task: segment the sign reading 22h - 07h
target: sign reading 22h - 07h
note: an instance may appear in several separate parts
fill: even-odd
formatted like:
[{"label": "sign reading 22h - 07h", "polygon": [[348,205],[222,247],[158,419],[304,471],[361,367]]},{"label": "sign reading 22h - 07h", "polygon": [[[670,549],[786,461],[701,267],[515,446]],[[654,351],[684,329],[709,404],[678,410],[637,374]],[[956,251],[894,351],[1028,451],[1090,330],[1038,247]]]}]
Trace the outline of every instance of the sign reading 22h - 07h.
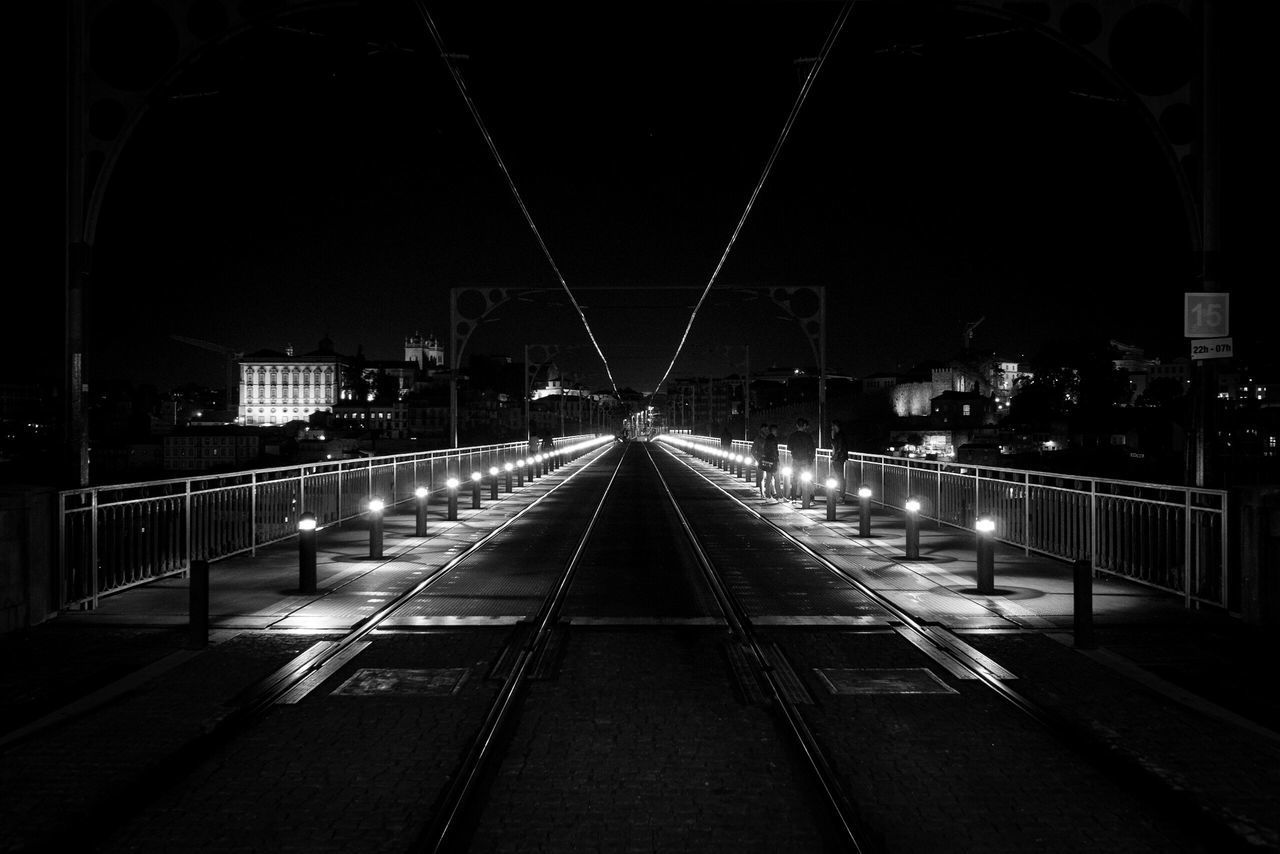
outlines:
[{"label": "sign reading 22h - 07h", "polygon": [[1184,294],[1184,336],[1190,338],[1214,338],[1229,335],[1229,294],[1216,292],[1189,292]]}]

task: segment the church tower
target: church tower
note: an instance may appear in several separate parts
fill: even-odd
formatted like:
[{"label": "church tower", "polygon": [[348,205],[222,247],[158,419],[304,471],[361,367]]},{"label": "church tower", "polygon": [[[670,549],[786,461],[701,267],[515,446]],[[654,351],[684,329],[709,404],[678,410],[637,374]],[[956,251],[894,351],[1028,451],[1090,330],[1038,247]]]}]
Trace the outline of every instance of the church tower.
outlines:
[{"label": "church tower", "polygon": [[404,347],[404,362],[415,362],[421,370],[443,367],[444,363],[443,347],[434,336],[422,336],[418,331],[411,336],[406,337]]}]

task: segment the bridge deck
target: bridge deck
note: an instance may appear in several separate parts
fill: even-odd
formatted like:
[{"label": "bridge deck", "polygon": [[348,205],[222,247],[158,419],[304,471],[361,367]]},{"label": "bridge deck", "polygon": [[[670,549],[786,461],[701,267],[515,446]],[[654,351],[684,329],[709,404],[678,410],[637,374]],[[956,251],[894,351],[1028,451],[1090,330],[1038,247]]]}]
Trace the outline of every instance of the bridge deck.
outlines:
[{"label": "bridge deck", "polygon": [[[758,501],[750,485],[700,461],[691,464],[745,504],[924,622],[944,627],[1010,669],[1035,679],[1041,694],[1056,698],[1089,727],[1115,733],[1127,750],[1143,756],[1180,782],[1208,808],[1240,815],[1242,837],[1277,843],[1280,826],[1280,781],[1264,770],[1280,761],[1280,709],[1261,687],[1265,667],[1274,667],[1275,642],[1222,615],[1186,610],[1180,598],[1109,577],[1095,580],[1093,605],[1098,649],[1073,647],[1071,566],[997,544],[995,596],[975,591],[976,559],[971,534],[926,523],[920,530],[920,559],[904,560],[905,527],[899,514],[876,508],[871,539],[858,539],[857,505],[840,506],[836,522],[828,522],[821,498],[809,510]],[[411,511],[387,517],[383,559],[370,559],[366,528],[350,524],[320,532],[317,596],[299,596],[297,547],[285,544],[216,563],[210,567],[210,635],[207,649],[185,649],[188,594],[186,579],[168,579],[106,598],[97,610],[71,613],[6,642],[5,717],[0,744],[7,750],[0,774],[0,825],[33,822],[69,799],[77,766],[102,767],[95,742],[105,734],[84,723],[141,687],[171,680],[184,688],[164,696],[165,710],[114,734],[114,761],[122,763],[173,737],[184,719],[228,699],[257,672],[277,666],[324,633],[345,630],[377,610],[393,593],[438,568],[586,464],[590,455],[492,502],[486,488],[478,511],[464,489],[456,522],[445,521],[442,506],[431,507],[426,548],[415,535]],[[462,655],[483,656],[481,635],[455,629],[511,627],[536,612],[541,596],[512,562],[509,573],[432,598],[395,619],[390,628],[444,632]],[[892,629],[883,611],[796,588],[783,607],[765,608],[753,618],[758,626]],[[719,619],[687,605],[643,614],[613,607],[573,609],[568,620],[581,626],[649,626],[696,631],[720,625]],[[203,696],[181,677],[195,666],[203,669]],[[233,641],[252,636],[258,652],[251,661]],[[745,525],[750,511],[726,501],[714,513],[741,513]],[[52,756],[61,764],[53,775],[40,769]],[[681,646],[651,648],[677,655]],[[618,780],[637,769],[616,768]],[[735,820],[751,822],[750,810]]]}]

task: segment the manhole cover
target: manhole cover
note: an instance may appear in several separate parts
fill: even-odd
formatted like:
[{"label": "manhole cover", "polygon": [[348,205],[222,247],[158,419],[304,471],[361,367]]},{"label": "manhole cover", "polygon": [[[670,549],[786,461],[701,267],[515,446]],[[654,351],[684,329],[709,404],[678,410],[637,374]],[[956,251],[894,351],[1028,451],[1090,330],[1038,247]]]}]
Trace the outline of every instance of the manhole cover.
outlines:
[{"label": "manhole cover", "polygon": [[861,694],[958,693],[926,668],[877,668],[861,669],[815,668],[815,672],[833,694]]},{"label": "manhole cover", "polygon": [[450,668],[446,669],[360,669],[334,691],[334,695],[355,695],[359,696],[378,695],[448,696],[456,692],[464,682],[469,672],[469,668]]}]

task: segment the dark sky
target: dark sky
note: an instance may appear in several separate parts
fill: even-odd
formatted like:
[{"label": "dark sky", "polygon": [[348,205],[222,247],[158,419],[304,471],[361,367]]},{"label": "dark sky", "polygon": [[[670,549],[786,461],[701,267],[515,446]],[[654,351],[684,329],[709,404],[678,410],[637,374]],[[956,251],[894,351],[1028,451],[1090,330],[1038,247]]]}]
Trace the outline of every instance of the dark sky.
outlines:
[{"label": "dark sky", "polygon": [[[124,152],[101,212],[90,315],[89,375],[168,387],[189,380],[218,385],[223,371],[218,355],[169,339],[180,334],[240,349],[311,349],[327,331],[340,351],[396,359],[409,332],[447,334],[449,288],[467,286],[559,287],[411,2],[372,18],[353,8],[314,13],[230,42],[199,65],[170,93],[202,97],[158,98]],[[858,376],[952,354],[967,323],[984,316],[975,345],[1030,355],[1048,338],[1099,334],[1159,349],[1181,347],[1181,292],[1197,289],[1180,202],[1158,149],[1131,107],[1070,92],[1112,95],[1105,83],[1053,45],[1028,34],[964,38],[1002,26],[964,14],[898,21],[893,28],[854,9],[717,283],[724,286],[825,286],[829,369]],[[447,48],[459,55],[468,87],[560,269],[582,303],[618,384],[648,391],[664,372],[697,295],[713,272],[801,85],[796,60],[816,56],[840,6],[818,3],[604,4],[590,9],[480,3],[432,6]],[[752,368],[812,362],[806,338],[771,309],[712,294],[676,370],[740,371],[748,344]],[[469,352],[520,354],[525,343],[560,343],[584,382],[607,384],[575,313],[552,294],[506,305],[470,339]],[[894,43],[924,45],[915,53],[889,50]]]}]

